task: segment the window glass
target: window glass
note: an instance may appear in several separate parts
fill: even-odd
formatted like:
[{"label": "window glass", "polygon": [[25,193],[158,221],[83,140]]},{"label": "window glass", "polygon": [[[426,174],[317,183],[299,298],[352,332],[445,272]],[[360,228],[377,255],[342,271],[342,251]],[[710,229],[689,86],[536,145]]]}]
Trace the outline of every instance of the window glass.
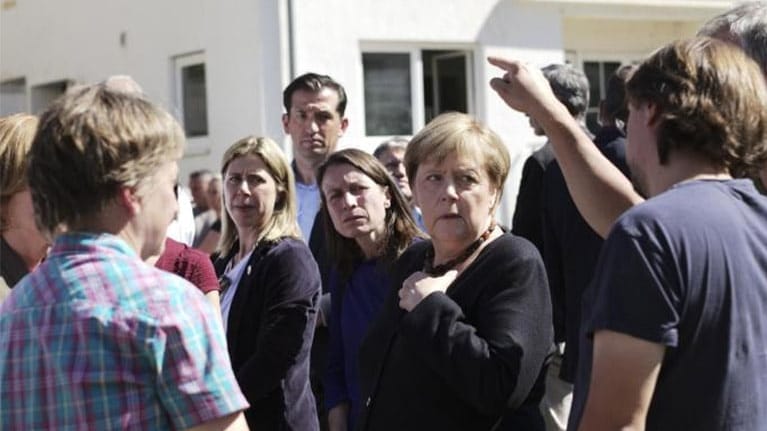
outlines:
[{"label": "window glass", "polygon": [[23,78],[10,80],[0,83],[0,116],[5,116],[21,112],[27,112],[26,89],[26,80]]},{"label": "window glass", "polygon": [[598,123],[599,107],[600,102],[606,95],[607,82],[612,74],[620,67],[621,63],[613,61],[599,62],[601,61],[585,61],[583,64],[584,72],[589,81],[590,89],[590,95],[589,108],[587,111],[587,126],[592,133],[596,133],[600,127]]},{"label": "window glass", "polygon": [[69,81],[63,80],[38,85],[31,87],[31,103],[32,113],[39,114],[46,109],[51,102],[65,93],[69,85]]},{"label": "window glass", "polygon": [[181,68],[181,83],[183,122],[187,137],[205,136],[208,134],[207,104],[206,91],[206,84],[205,63],[187,65]]},{"label": "window glass", "polygon": [[430,81],[424,85],[430,92],[425,95],[426,107],[426,119],[427,123],[436,116],[445,112],[469,112],[468,95],[467,58],[465,53],[459,52],[430,51],[428,57],[425,53],[424,58],[431,57],[429,70],[424,72],[424,76]]},{"label": "window glass", "polygon": [[364,80],[365,114],[366,135],[370,136],[389,135],[408,135],[413,133],[410,64],[410,55],[406,53],[362,53]]}]

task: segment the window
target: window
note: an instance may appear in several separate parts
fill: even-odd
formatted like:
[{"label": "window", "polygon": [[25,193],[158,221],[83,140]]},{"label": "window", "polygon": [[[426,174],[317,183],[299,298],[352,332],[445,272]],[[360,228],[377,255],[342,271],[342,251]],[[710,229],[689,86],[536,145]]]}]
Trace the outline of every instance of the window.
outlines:
[{"label": "window", "polygon": [[366,135],[404,135],[411,134],[413,129],[412,119],[410,61],[409,54],[363,53],[363,61]]},{"label": "window", "polygon": [[595,132],[599,129],[598,121],[600,101],[605,98],[608,80],[621,65],[636,63],[642,59],[647,55],[641,52],[593,52],[572,50],[568,50],[565,54],[566,62],[577,68],[583,70],[589,81],[590,87],[590,96],[589,107],[587,111],[587,125],[590,131]]},{"label": "window", "polygon": [[473,112],[473,89],[471,52],[462,50],[423,50],[410,48],[398,49],[367,49],[362,55],[362,62],[365,104],[365,125],[366,135],[371,136],[411,135],[434,117],[446,111]]},{"label": "window", "polygon": [[452,111],[468,113],[469,109],[469,60],[466,52],[456,51],[422,51],[424,83],[425,124],[441,113]]},{"label": "window", "polygon": [[587,126],[594,134],[599,128],[598,119],[600,102],[606,96],[607,83],[609,79],[621,65],[621,62],[613,61],[583,61],[583,70],[589,81],[590,87],[590,92],[589,107],[587,111]]},{"label": "window", "polygon": [[187,137],[191,138],[208,136],[207,92],[206,87],[206,71],[203,53],[196,54],[174,57],[174,63],[175,71],[176,107]]},{"label": "window", "polygon": [[27,112],[27,104],[26,81],[23,77],[18,79],[3,81],[0,85],[0,100],[2,101],[0,104],[0,116],[5,116],[21,112]]},{"label": "window", "polygon": [[70,80],[61,80],[31,87],[31,110],[33,113],[38,114],[45,110],[52,101],[64,94],[72,83]]}]

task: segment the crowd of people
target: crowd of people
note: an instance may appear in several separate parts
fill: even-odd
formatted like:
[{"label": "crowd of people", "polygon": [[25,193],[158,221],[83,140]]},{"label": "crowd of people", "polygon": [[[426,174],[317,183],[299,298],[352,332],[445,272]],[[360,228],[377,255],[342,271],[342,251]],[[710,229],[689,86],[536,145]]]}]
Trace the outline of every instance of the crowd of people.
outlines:
[{"label": "crowd of people", "polygon": [[767,199],[761,192],[767,184],[767,1],[744,3],[708,21],[694,38],[668,43],[639,64],[622,66],[610,77],[594,135],[584,125],[589,96],[588,79],[574,67],[556,64],[539,69],[513,59],[488,58],[503,73],[489,85],[510,108],[528,115],[531,127],[548,142],[526,162],[512,227],[500,226],[495,219],[510,169],[510,155],[500,136],[467,113],[440,113],[411,139],[393,138],[373,152],[335,147],[348,126],[345,89],[329,76],[310,72],[294,79],[284,90],[283,126],[293,145],[292,162],[270,137],[245,136],[226,149],[219,167],[194,171],[189,178],[190,197],[176,178],[186,142],[180,125],[125,76],[77,87],[52,103],[39,117],[22,113],[0,118],[0,247],[0,429],[399,430],[756,430],[767,422]]}]

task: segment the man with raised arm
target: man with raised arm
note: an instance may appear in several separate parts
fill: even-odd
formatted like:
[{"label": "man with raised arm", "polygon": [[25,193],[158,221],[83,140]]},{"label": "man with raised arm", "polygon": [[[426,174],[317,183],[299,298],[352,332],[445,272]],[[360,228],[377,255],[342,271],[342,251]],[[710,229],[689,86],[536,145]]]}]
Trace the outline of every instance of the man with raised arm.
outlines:
[{"label": "man with raised arm", "polygon": [[[767,87],[758,65],[735,46],[707,37],[666,45],[641,64],[626,84],[629,106],[627,158],[635,184],[649,199],[619,217],[604,243],[594,280],[584,297],[579,361],[569,429],[752,430],[767,424],[767,349],[767,227],[767,201],[748,179],[733,179],[764,165],[767,160]],[[571,154],[564,144],[554,149],[563,151],[563,170],[587,167],[595,159],[581,156],[582,165],[570,162],[584,146],[538,72],[519,62],[490,59],[508,72],[501,78],[494,79],[490,84],[509,105],[544,121],[547,132],[578,138]]]},{"label": "man with raised arm", "polygon": [[[556,103],[550,103],[537,114],[548,127],[544,127],[562,170],[572,197],[582,216],[599,235],[605,237],[620,213],[645,200],[633,187],[630,181],[624,176],[591,144],[588,138],[573,121],[563,116],[553,116],[562,109]],[[740,47],[760,66],[763,74],[767,80],[767,1],[760,0],[743,3],[709,20],[699,31],[699,36],[708,36],[717,38]],[[746,175],[760,178],[763,185],[767,188],[767,164]],[[490,63],[505,68],[503,59],[490,59]],[[504,91],[503,82],[496,81],[496,91]]]}]

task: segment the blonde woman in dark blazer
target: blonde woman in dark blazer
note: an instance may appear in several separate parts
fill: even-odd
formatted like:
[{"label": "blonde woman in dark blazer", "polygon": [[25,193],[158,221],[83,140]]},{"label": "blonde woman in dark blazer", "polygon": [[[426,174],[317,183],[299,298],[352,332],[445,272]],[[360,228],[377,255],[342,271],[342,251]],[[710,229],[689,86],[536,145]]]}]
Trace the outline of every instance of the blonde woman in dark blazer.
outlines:
[{"label": "blonde woman in dark blazer", "polygon": [[278,146],[270,139],[250,136],[239,140],[225,152],[222,164],[224,210],[222,216],[222,234],[218,252],[214,256],[214,265],[222,283],[221,306],[232,365],[238,382],[250,405],[245,417],[251,429],[312,431],[318,429],[315,401],[309,383],[309,359],[320,288],[320,275],[310,250],[301,239],[296,219],[295,189],[292,171]]}]

